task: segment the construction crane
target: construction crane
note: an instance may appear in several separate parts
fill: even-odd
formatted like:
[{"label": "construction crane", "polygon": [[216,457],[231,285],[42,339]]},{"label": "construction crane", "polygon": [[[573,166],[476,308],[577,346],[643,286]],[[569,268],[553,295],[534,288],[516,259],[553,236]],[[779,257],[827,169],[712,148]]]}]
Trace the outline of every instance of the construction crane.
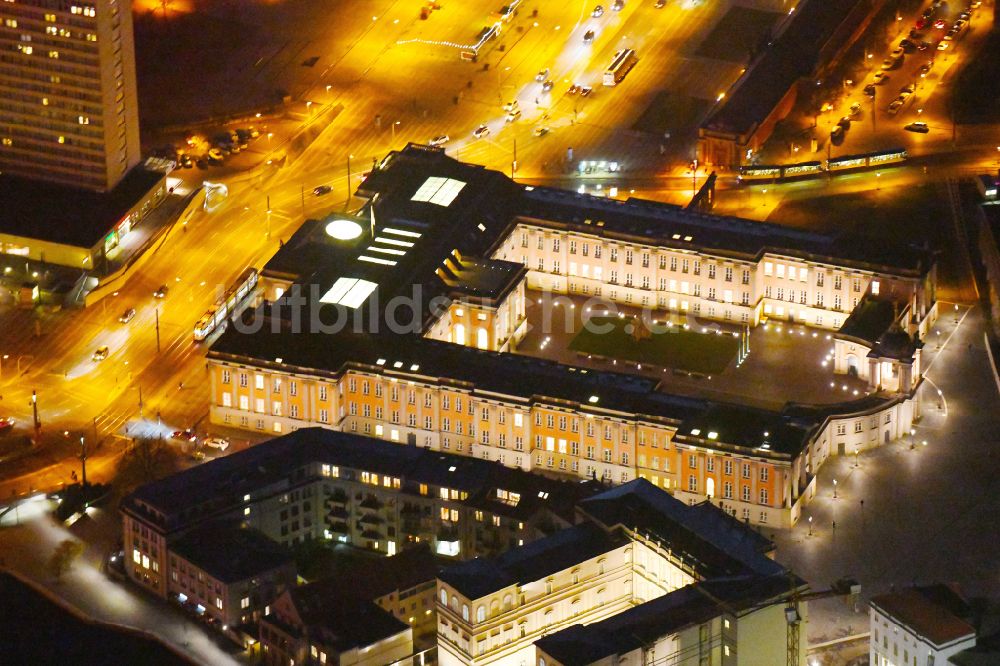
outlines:
[{"label": "construction crane", "polygon": [[802,666],[801,643],[801,633],[802,617],[800,611],[800,604],[814,600],[840,596],[856,600],[860,594],[860,586],[857,581],[851,578],[842,578],[834,582],[829,589],[816,591],[802,592],[801,580],[789,571],[790,587],[790,594],[785,611],[785,617],[787,624],[787,666]]}]

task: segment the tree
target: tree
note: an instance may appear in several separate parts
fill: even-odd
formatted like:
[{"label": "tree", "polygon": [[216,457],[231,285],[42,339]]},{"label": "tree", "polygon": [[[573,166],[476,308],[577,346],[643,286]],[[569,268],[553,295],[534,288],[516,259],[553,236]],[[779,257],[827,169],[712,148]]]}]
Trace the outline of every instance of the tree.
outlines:
[{"label": "tree", "polygon": [[48,561],[48,569],[58,583],[61,581],[62,575],[70,569],[74,561],[82,554],[84,547],[82,543],[70,539],[66,539],[59,544]]},{"label": "tree", "polygon": [[122,457],[118,465],[115,481],[116,490],[124,494],[138,486],[163,478],[177,470],[177,458],[161,438],[138,438],[133,441],[133,445],[129,452]]}]

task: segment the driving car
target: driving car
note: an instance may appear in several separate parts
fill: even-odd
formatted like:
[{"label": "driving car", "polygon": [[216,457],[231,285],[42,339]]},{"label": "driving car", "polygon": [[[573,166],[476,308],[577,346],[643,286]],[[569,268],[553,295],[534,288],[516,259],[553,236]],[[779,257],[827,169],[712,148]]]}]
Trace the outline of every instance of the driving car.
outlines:
[{"label": "driving car", "polygon": [[451,138],[447,135],[439,135],[429,140],[429,145],[437,147],[445,145]]},{"label": "driving car", "polygon": [[548,127],[536,127],[533,131],[533,135],[537,137],[541,137],[545,135],[550,131]]},{"label": "driving car", "polygon": [[169,289],[166,285],[162,285],[154,291],[153,296],[156,298],[162,299],[165,298],[169,291]]},{"label": "driving car", "polygon": [[594,89],[590,86],[581,86],[580,88],[580,92],[581,96],[586,97],[590,95],[593,90]]},{"label": "driving car", "polygon": [[899,42],[898,47],[906,53],[912,53],[916,48],[916,44],[912,41],[906,38],[904,38]]},{"label": "driving car", "polygon": [[937,46],[937,51],[942,51],[946,50],[949,46],[950,42],[946,40],[942,40]]},{"label": "driving car", "polygon": [[595,30],[589,30],[583,35],[583,40],[586,45],[592,43],[595,37]]},{"label": "driving car", "polygon": [[482,138],[487,136],[490,134],[490,130],[488,126],[484,124],[482,124],[474,130],[473,134],[475,138]]},{"label": "driving car", "polygon": [[99,362],[107,358],[109,354],[109,348],[106,346],[101,346],[93,353],[92,357],[92,361]]},{"label": "driving car", "polygon": [[313,194],[316,196],[321,196],[327,194],[332,190],[331,186],[325,185],[321,185],[313,189]]},{"label": "driving car", "polygon": [[503,105],[503,110],[508,112],[516,108],[518,108],[519,104],[517,100],[515,99]]},{"label": "driving car", "polygon": [[0,420],[0,432],[8,430],[14,427],[14,419],[11,417],[2,417]]},{"label": "driving car", "polygon": [[887,58],[883,60],[883,61],[880,67],[883,70],[887,70],[893,68],[896,64],[897,61],[892,58]]},{"label": "driving car", "polygon": [[229,441],[223,438],[213,437],[208,437],[203,440],[203,445],[209,447],[218,449],[221,451],[225,451],[230,445]]},{"label": "driving car", "polygon": [[906,125],[905,124],[904,129],[911,132],[922,133],[929,133],[929,128],[927,124],[923,122],[913,122]]},{"label": "driving car", "polygon": [[659,9],[664,7],[666,3],[666,0],[657,0],[655,4],[655,8]]},{"label": "driving car", "polygon": [[120,323],[128,323],[135,317],[136,311],[134,308],[127,308],[118,319]]},{"label": "driving car", "polygon": [[580,90],[580,86],[577,84],[573,84],[568,88],[567,93],[567,95],[576,95]]},{"label": "driving car", "polygon": [[197,442],[198,438],[192,429],[189,429],[174,431],[171,436],[172,438],[177,439],[184,440],[193,443]]},{"label": "driving car", "polygon": [[923,51],[924,51],[930,48],[930,47],[934,45],[927,41],[922,41],[917,44],[917,46],[918,50]]},{"label": "driving car", "polygon": [[891,58],[896,59],[901,58],[905,55],[905,51],[903,47],[898,47],[894,49],[890,55]]},{"label": "driving car", "polygon": [[604,9],[602,5],[597,5],[592,12],[592,17],[597,18],[601,17],[604,13]]},{"label": "driving car", "polygon": [[943,29],[946,27],[947,23],[944,19],[939,19],[934,22],[934,28],[939,29]]},{"label": "driving car", "polygon": [[513,122],[520,117],[522,112],[519,108],[513,108],[507,115],[505,119],[507,123]]},{"label": "driving car", "polygon": [[546,80],[550,72],[550,68],[546,68],[540,71],[539,71],[535,78],[536,82],[542,82]]},{"label": "driving car", "polygon": [[544,92],[548,92],[552,89],[554,84],[551,80],[547,80],[543,83],[542,87],[542,91]]}]

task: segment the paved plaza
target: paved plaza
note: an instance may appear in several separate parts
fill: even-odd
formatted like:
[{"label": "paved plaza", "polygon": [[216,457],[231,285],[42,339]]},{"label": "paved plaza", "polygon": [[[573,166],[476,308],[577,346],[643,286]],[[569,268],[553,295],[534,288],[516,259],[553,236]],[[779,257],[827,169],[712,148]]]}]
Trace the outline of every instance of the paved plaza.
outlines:
[{"label": "paved plaza", "polygon": [[1000,431],[1000,396],[985,348],[983,315],[978,309],[958,311],[958,321],[949,305],[929,337],[925,349],[926,377],[918,392],[924,414],[912,437],[853,456],[828,459],[818,475],[818,497],[804,510],[804,517],[794,529],[772,533],[778,545],[778,560],[792,568],[816,589],[824,589],[841,576],[851,576],[862,584],[862,599],[856,614],[839,599],[811,603],[810,643],[816,643],[867,631],[867,600],[894,587],[943,581],[957,583],[968,597],[1000,595],[996,544],[1000,542],[1000,525],[995,516],[1000,497],[1000,481],[996,475],[998,435]]}]

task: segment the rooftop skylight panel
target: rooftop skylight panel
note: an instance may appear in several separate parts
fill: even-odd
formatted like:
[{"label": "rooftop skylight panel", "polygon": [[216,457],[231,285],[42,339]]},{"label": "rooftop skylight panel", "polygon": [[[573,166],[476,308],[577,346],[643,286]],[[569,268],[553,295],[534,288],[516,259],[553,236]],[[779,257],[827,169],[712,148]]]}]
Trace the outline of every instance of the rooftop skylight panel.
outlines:
[{"label": "rooftop skylight panel", "polygon": [[353,278],[342,278],[338,279],[326,293],[320,298],[320,302],[325,303],[337,304],[346,293],[357,283],[357,279]]},{"label": "rooftop skylight panel", "polygon": [[377,283],[354,278],[339,278],[325,295],[320,298],[320,302],[324,303],[340,305],[354,309],[358,308],[372,293],[378,287]]},{"label": "rooftop skylight panel", "polygon": [[384,227],[381,231],[387,234],[407,237],[416,238],[420,238],[422,234],[413,231],[391,227]]},{"label": "rooftop skylight panel", "polygon": [[381,236],[377,236],[373,242],[396,246],[409,248],[414,246],[413,242],[394,239]]},{"label": "rooftop skylight panel", "polygon": [[366,249],[369,251],[376,252],[384,254],[389,254],[399,256],[405,255],[405,251],[395,249],[378,247],[374,246],[371,246]]},{"label": "rooftop skylight panel", "polygon": [[446,207],[450,205],[465,186],[465,182],[449,178],[435,177],[428,177],[425,181],[411,198],[414,201],[423,201]]},{"label": "rooftop skylight panel", "polygon": [[359,261],[363,261],[372,263],[391,266],[395,266],[397,262],[392,260],[383,259],[381,258],[364,255],[360,255],[358,258]]}]

